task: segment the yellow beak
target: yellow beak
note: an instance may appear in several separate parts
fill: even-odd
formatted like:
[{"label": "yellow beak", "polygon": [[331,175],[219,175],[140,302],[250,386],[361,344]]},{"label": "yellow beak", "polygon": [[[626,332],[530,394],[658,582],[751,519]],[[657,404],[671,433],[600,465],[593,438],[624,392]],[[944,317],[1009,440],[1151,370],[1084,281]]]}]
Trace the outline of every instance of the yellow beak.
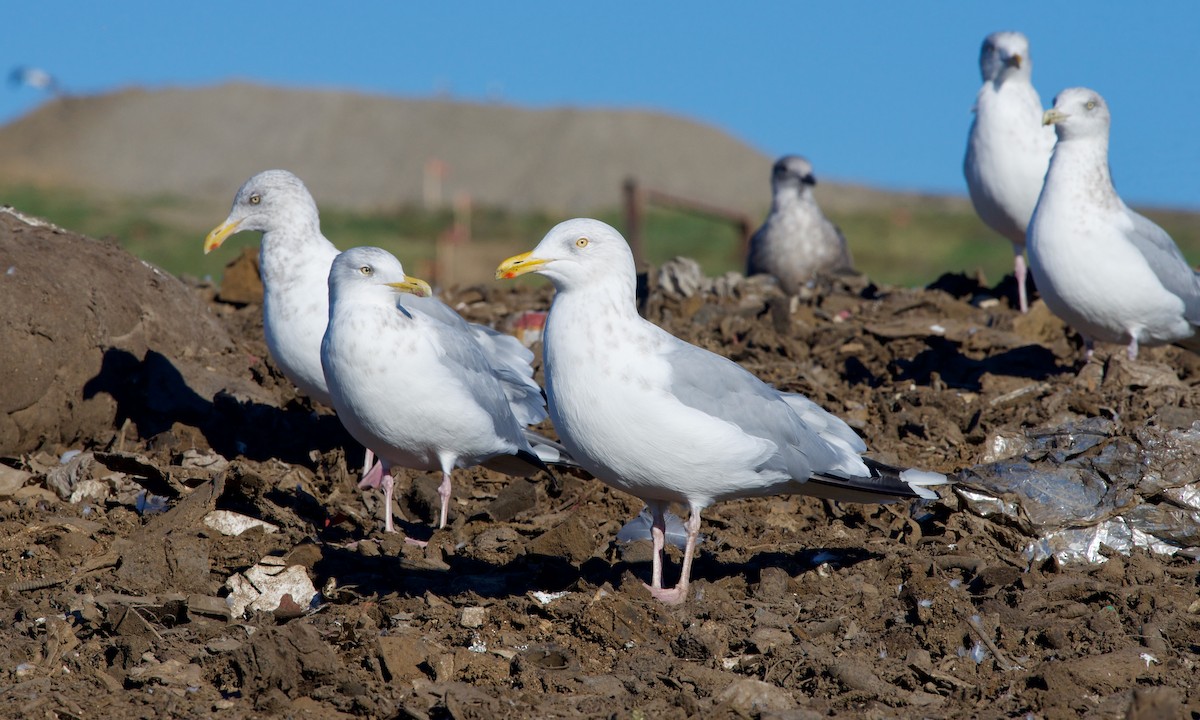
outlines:
[{"label": "yellow beak", "polygon": [[532,257],[532,250],[506,259],[498,267],[495,275],[496,279],[511,279],[535,271],[549,261],[544,259]]},{"label": "yellow beak", "polygon": [[1043,126],[1060,123],[1067,118],[1069,114],[1053,108],[1044,113],[1042,120]]},{"label": "yellow beak", "polygon": [[432,290],[430,285],[424,280],[406,275],[404,281],[393,283],[385,283],[390,287],[400,292],[411,294],[420,297],[428,297],[432,295]]},{"label": "yellow beak", "polygon": [[207,254],[213,250],[221,246],[226,239],[237,232],[241,222],[242,221],[238,220],[233,222],[227,221],[216,227],[207,235],[204,245],[204,253]]}]

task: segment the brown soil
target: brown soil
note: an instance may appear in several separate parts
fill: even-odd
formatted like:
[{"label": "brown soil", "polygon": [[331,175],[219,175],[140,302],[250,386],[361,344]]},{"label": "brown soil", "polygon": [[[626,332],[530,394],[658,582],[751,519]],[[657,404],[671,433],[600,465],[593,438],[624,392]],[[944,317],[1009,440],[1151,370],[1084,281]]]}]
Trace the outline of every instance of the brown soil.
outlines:
[{"label": "brown soil", "polygon": [[[1024,526],[980,517],[954,491],[918,509],[831,504],[800,497],[729,502],[707,510],[692,598],[678,609],[657,604],[641,587],[649,572],[647,543],[619,544],[616,532],[641,503],[587,478],[512,480],[482,470],[460,473],[447,530],[428,528],[434,477],[412,472],[400,481],[401,528],[430,544],[423,550],[381,532],[378,493],[358,494],[352,462],[361,456],[329,412],[297,397],[266,357],[257,305],[219,304],[211,287],[190,287],[102,243],[0,214],[0,404],[0,715],[15,717],[715,717],[1196,717],[1200,712],[1200,606],[1196,563],[1138,549],[1096,565],[1026,561]],[[881,460],[951,472],[977,466],[1001,438],[1091,417],[1108,419],[1112,433],[1098,447],[1148,446],[1144,433],[1190,427],[1200,416],[1200,360],[1175,348],[1148,349],[1136,363],[1107,352],[1085,366],[1073,336],[1039,305],[1025,318],[970,278],[951,276],[924,290],[877,288],[852,278],[789,300],[762,283],[725,278],[689,295],[674,292],[683,282],[652,283],[645,314],[678,335],[732,358],[783,389],[800,391],[850,421]],[[226,581],[266,558],[301,568],[323,595],[315,610],[289,595],[273,610],[228,618]],[[490,285],[451,292],[447,299],[470,319],[506,327],[519,312],[547,308],[549,290]],[[277,525],[228,538],[202,522],[212,509],[233,510]],[[1055,452],[1024,458],[1035,467],[1053,467]],[[64,450],[85,451],[61,464]]]}]

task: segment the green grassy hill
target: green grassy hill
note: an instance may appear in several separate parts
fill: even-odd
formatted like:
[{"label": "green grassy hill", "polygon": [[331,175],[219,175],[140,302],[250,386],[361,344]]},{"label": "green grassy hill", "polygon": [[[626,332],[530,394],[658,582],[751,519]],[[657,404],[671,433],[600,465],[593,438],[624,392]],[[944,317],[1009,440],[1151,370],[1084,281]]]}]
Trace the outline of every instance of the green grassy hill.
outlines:
[{"label": "green grassy hill", "polygon": [[[877,283],[910,286],[927,284],[946,271],[983,272],[993,284],[1011,270],[1011,246],[981,224],[967,203],[907,196],[872,208],[860,203],[828,212],[848,237],[857,266]],[[0,189],[0,201],[68,228],[97,238],[113,238],[133,253],[174,273],[211,277],[219,283],[224,265],[237,255],[238,247],[258,245],[258,233],[241,233],[219,250],[205,257],[201,249],[206,232],[224,219],[223,211],[214,217],[208,204],[201,210],[182,198],[168,197],[145,199],[96,198],[79,191],[46,191],[26,186]],[[508,255],[531,248],[552,225],[566,217],[540,213],[515,213],[492,209],[476,209],[471,218],[473,241],[468,245],[444,244],[440,263],[436,251],[438,237],[446,237],[454,222],[452,211],[409,209],[385,213],[354,212],[322,207],[322,231],[339,246],[376,245],[394,252],[412,272],[445,284],[466,284],[490,281],[496,264]],[[743,268],[738,239],[732,227],[677,211],[651,209],[646,217],[645,246],[647,260],[655,265],[680,254],[697,258],[710,276]],[[1200,213],[1149,210],[1145,213],[1168,230],[1192,262],[1200,262]],[[593,215],[622,228],[621,214],[615,210],[599,210]]]}]

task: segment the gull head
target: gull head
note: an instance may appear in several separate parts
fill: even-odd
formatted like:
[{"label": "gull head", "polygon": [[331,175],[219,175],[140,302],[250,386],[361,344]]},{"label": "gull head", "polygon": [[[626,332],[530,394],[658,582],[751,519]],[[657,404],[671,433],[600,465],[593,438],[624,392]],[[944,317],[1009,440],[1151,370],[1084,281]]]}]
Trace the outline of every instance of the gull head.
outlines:
[{"label": "gull head", "polygon": [[806,158],[796,155],[789,155],[779,158],[773,165],[771,182],[773,191],[777,193],[783,189],[794,189],[799,192],[803,192],[817,183],[812,171],[812,165]]},{"label": "gull head", "polygon": [[1078,138],[1095,137],[1107,138],[1110,129],[1111,119],[1107,104],[1101,96],[1093,90],[1078,87],[1063,90],[1056,97],[1052,108],[1043,114],[1043,125],[1054,125],[1059,141]]},{"label": "gull head", "polygon": [[1021,74],[1027,77],[1031,76],[1032,66],[1028,40],[1023,33],[1012,31],[1003,31],[990,34],[985,38],[981,47],[979,64],[983,82],[998,82],[1012,75]]},{"label": "gull head", "polygon": [[628,243],[618,231],[605,223],[594,219],[578,218],[563,222],[553,227],[533,250],[507,259],[497,268],[496,279],[511,279],[531,272],[540,274],[550,279],[559,291],[577,288],[602,286],[616,284],[634,287],[636,280],[635,264]]},{"label": "gull head", "polygon": [[397,292],[426,297],[432,294],[429,284],[423,280],[406,275],[400,261],[388,251],[375,247],[356,247],[341,253],[332,262],[328,281],[331,305],[339,299],[352,296],[362,298],[374,298],[386,303],[394,304]]},{"label": "gull head", "polygon": [[296,175],[284,170],[269,170],[254,175],[238,189],[228,218],[208,234],[203,248],[206,254],[221,246],[226,239],[237,232],[250,231],[269,232],[290,224],[303,223],[318,223],[316,204],[304,184]]}]

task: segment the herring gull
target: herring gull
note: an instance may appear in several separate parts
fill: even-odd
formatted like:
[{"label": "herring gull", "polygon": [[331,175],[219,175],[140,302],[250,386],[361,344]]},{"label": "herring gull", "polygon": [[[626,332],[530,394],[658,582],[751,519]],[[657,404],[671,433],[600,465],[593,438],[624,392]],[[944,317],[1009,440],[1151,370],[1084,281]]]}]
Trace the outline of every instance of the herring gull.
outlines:
[{"label": "herring gull", "polygon": [[816,183],[810,162],[802,156],[789,155],[781,158],[773,165],[771,181],[772,191],[772,206],[763,224],[751,237],[747,259],[747,275],[769,274],[775,277],[787,293],[794,294],[817,274],[852,270],[852,262],[846,240],[838,227],[825,217],[817,203],[812,190]]},{"label": "herring gull", "polygon": [[336,256],[328,276],[329,316],[320,351],[327,385],[338,416],[352,436],[379,456],[383,465],[383,482],[390,500],[393,465],[443,473],[439,527],[446,527],[453,469],[480,465],[512,475],[528,476],[547,468],[530,443],[525,425],[542,410],[540,393],[531,393],[519,404],[509,398],[485,349],[463,319],[440,302],[430,303],[428,283],[406,275],[399,261],[387,251],[372,247],[355,247]]},{"label": "herring gull", "polygon": [[1044,113],[1044,123],[1054,126],[1058,137],[1043,189],[1029,229],[1030,264],[1037,286],[1048,308],[1082,335],[1090,358],[1094,341],[1126,344],[1128,357],[1135,360],[1139,346],[1175,343],[1200,352],[1196,330],[1200,320],[1200,280],[1170,236],[1155,223],[1127,207],[1113,187],[1107,158],[1111,118],[1106,101],[1094,90],[1071,87],[1058,94],[1052,108]]},{"label": "herring gull", "polygon": [[1043,106],[1031,80],[1032,64],[1027,37],[1020,32],[996,32],[987,36],[982,45],[979,62],[983,83],[978,92],[964,160],[964,172],[971,200],[978,215],[987,225],[1012,243],[1020,312],[1027,312],[1026,267],[1024,255],[1026,230],[1038,198],[1054,143],[1054,133],[1041,125]]},{"label": "herring gull", "polygon": [[[205,254],[220,246],[229,236],[242,231],[263,232],[259,259],[264,288],[263,323],[268,350],[286,377],[306,395],[329,407],[334,407],[321,364],[321,344],[328,320],[328,280],[331,264],[340,251],[321,232],[317,206],[301,179],[285,170],[267,170],[248,179],[237,192],[228,218],[208,234],[204,247]],[[438,299],[415,300],[426,311],[451,322],[461,322],[474,336],[500,380],[518,418],[526,425],[539,423],[546,415],[539,388],[533,378],[532,355],[518,340],[481,325],[469,324]],[[368,445],[360,488],[383,486],[385,497],[384,522],[387,532],[393,531],[390,477],[385,480],[381,466],[373,464],[372,449]],[[555,460],[557,451],[553,443],[530,433],[545,461]]]},{"label": "herring gull", "polygon": [[[798,493],[839,500],[885,502],[909,498],[936,498],[932,486],[948,482],[942,474],[889,468],[860,456],[867,447],[846,423],[801,395],[777,391],[732,361],[685,342],[640,317],[636,312],[634,259],[625,240],[614,228],[593,219],[576,219],[557,224],[533,250],[502,262],[496,277],[511,278],[535,271],[552,280],[557,292],[547,319],[543,347],[549,412],[560,439],[576,462],[596,477],[645,501],[653,513],[651,594],[667,603],[685,601],[702,511],[712,503],[736,498]],[[672,501],[688,505],[687,535],[680,578],[674,589],[662,587],[665,511]]]}]

